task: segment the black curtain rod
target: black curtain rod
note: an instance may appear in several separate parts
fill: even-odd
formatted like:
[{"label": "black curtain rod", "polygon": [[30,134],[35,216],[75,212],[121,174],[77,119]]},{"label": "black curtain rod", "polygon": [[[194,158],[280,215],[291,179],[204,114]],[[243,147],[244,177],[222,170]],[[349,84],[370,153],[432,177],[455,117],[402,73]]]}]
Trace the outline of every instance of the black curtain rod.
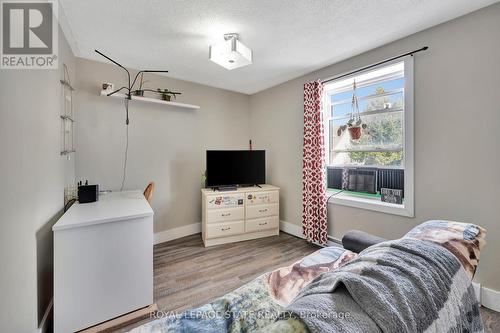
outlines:
[{"label": "black curtain rod", "polygon": [[380,65],[389,62],[409,55],[413,56],[413,54],[423,51],[427,50],[429,46],[427,46],[422,47],[422,48],[405,53],[385,60],[379,62],[347,73],[322,81],[322,83],[325,83],[340,79],[366,70]]}]

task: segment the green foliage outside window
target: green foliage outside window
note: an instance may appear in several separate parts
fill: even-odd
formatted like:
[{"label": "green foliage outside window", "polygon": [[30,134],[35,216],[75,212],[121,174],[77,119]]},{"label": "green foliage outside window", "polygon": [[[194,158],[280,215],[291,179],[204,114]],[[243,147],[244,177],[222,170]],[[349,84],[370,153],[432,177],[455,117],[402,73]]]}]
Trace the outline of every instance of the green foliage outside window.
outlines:
[{"label": "green foliage outside window", "polygon": [[[367,122],[368,128],[364,130],[361,138],[357,140],[351,140],[351,144],[354,149],[357,146],[369,146],[374,145],[378,146],[391,145],[403,145],[402,113],[397,112],[395,113],[383,113],[371,116],[364,116],[363,120]],[[348,154],[352,162],[356,162],[365,165],[396,166],[402,165],[403,155],[403,151],[396,151],[392,152],[349,152]],[[379,110],[387,108],[390,101],[389,96],[382,96],[371,99],[363,111]],[[398,100],[389,107],[395,109],[403,107],[403,102],[400,100]],[[375,93],[380,95],[386,93],[382,87],[377,87]]]}]

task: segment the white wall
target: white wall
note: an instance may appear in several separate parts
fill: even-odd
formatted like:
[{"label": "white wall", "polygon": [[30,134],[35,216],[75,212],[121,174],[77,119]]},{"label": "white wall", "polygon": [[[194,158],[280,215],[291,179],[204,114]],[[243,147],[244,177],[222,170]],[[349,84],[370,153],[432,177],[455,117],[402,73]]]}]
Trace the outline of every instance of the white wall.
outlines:
[{"label": "white wall", "polygon": [[60,155],[60,116],[62,105],[62,89],[59,80],[62,76],[62,62],[66,63],[75,82],[74,58],[61,31],[59,31],[59,70],[0,70],[0,178],[1,188],[0,195],[0,261],[2,268],[0,275],[0,332],[34,332],[52,297],[53,253],[51,227],[62,211],[64,202],[64,186],[74,183],[74,160],[69,161]]},{"label": "white wall", "polygon": [[431,48],[415,56],[415,218],[407,218],[337,205],[329,206],[329,234],[339,238],[349,229],[359,229],[388,238],[398,238],[419,223],[431,219],[447,219],[477,223],[488,229],[487,244],[482,254],[477,280],[490,288],[500,290],[500,277],[498,269],[500,246],[499,210],[497,204],[500,185],[500,155],[498,145],[500,141],[500,46],[498,42],[500,30],[500,3],[416,34],[350,59],[250,96],[251,114],[251,132],[256,148],[267,149],[269,161],[268,182],[281,187],[281,219],[300,226],[301,220],[301,187],[303,115],[303,84],[308,81],[327,78],[427,45]]},{"label": "white wall", "polygon": [[[182,92],[177,101],[201,106],[200,110],[169,109],[162,105],[130,102],[129,152],[127,177],[125,189],[144,189],[149,181],[156,182],[156,191],[154,195],[152,205],[155,212],[154,225],[155,233],[178,227],[201,222],[201,200],[202,174],[205,168],[205,149],[244,149],[248,148],[249,132],[249,96],[202,85],[155,75],[147,75],[147,88],[165,88]],[[77,178],[87,179],[93,183],[98,183],[101,189],[109,189],[116,190],[120,188],[125,145],[125,112],[122,100],[99,96],[101,82],[112,82],[118,85],[124,83],[126,78],[122,70],[111,64],[78,59],[77,64],[78,77],[77,88],[78,92],[77,105],[77,161],[76,166]],[[119,60],[120,54],[110,55]],[[165,62],[166,69],[172,69]]]}]

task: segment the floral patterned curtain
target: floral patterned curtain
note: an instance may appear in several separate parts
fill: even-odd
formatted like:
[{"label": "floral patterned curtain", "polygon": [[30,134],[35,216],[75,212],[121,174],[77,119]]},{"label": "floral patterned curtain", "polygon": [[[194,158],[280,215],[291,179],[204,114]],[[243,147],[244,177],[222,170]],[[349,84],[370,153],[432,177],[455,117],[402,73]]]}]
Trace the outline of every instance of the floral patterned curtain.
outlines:
[{"label": "floral patterned curtain", "polygon": [[322,244],[327,243],[327,209],[326,190],[325,167],[325,148],[324,127],[321,103],[323,96],[323,84],[318,81],[304,84],[304,128],[303,151],[303,166],[302,217],[303,233],[307,241]]}]

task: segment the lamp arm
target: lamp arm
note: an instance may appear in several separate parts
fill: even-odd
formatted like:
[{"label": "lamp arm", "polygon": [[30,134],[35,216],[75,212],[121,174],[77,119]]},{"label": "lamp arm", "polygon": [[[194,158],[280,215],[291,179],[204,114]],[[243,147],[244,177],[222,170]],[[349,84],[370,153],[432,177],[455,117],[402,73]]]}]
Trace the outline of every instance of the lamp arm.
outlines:
[{"label": "lamp arm", "polygon": [[133,90],[133,88],[137,80],[139,75],[142,73],[167,73],[170,71],[164,70],[140,70],[136,75],[133,81],[131,86],[130,87],[131,90]]},{"label": "lamp arm", "polygon": [[131,99],[131,84],[130,86],[131,81],[130,72],[123,66],[119,63],[107,56],[101,52],[97,50],[95,50],[95,52],[107,59],[119,67],[126,71],[128,79],[128,86],[127,91],[128,89],[127,98],[130,99]]},{"label": "lamp arm", "polygon": [[110,96],[124,89],[129,89],[126,87],[122,87],[106,95],[109,96]]},{"label": "lamp arm", "polygon": [[97,50],[94,51],[119,67],[126,71],[128,80],[128,87],[123,87],[107,95],[109,96],[117,92],[122,89],[126,89],[128,90],[127,95],[127,99],[131,100],[131,93],[139,75],[139,74],[144,73],[168,73],[168,71],[166,70],[142,70],[137,73],[132,83],[131,82],[131,76],[129,71],[123,66],[119,63]]},{"label": "lamp arm", "polygon": [[132,90],[140,74],[145,72],[146,71],[142,70],[138,72],[137,73],[130,87],[131,91]]}]

